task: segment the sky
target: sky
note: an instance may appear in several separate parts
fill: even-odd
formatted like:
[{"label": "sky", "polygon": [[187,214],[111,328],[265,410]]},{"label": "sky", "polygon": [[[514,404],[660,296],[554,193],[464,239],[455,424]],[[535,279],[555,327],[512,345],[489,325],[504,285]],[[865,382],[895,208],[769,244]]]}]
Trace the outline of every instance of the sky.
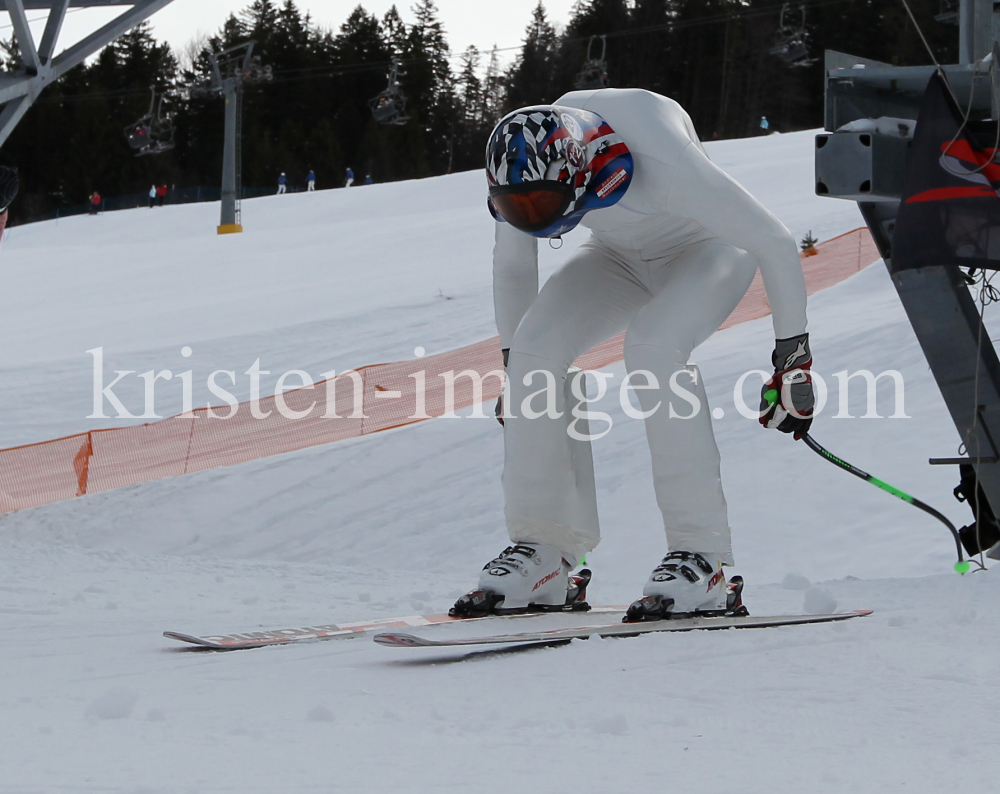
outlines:
[{"label": "sky", "polygon": [[[482,50],[519,46],[538,0],[435,0],[450,46],[456,55],[472,44]],[[159,40],[166,40],[179,53],[194,39],[217,32],[230,13],[236,13],[251,4],[251,0],[175,0],[151,18],[154,36]],[[75,42],[118,14],[120,9],[75,9],[67,15],[57,51]],[[358,4],[358,0],[297,0],[296,4],[301,11],[309,13],[316,24],[337,30]],[[359,3],[368,11],[380,17],[395,3],[405,22],[413,22],[412,0],[363,0]],[[575,0],[543,0],[551,22],[565,26]],[[28,12],[29,20],[42,20],[32,25],[37,42],[41,35],[45,14],[37,10]],[[0,26],[0,36],[9,36],[9,26]]]}]

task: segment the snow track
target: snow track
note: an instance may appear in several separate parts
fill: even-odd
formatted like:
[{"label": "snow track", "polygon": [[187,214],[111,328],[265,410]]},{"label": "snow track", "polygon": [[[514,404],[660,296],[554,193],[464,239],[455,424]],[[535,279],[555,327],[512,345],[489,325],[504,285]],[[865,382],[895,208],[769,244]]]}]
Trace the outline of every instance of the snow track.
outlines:
[{"label": "snow track", "polygon": [[[440,611],[473,582],[476,569],[505,543],[499,480],[503,441],[493,420],[436,420],[355,440],[0,516],[0,792],[503,792],[585,785],[600,791],[800,792],[993,791],[982,762],[994,752],[1000,582],[993,573],[949,574],[954,547],[938,522],[824,463],[802,446],[737,416],[732,383],[748,367],[766,366],[773,339],[767,317],[717,334],[696,352],[717,420],[738,567],[747,580],[746,603],[755,614],[795,613],[816,600],[877,611],[865,621],[749,632],[712,632],[572,643],[568,647],[522,651],[389,651],[364,641],[268,648],[232,654],[185,653],[159,635],[164,628],[206,634]],[[212,369],[246,370],[258,356],[263,369],[320,372],[450,349],[491,335],[490,225],[477,172],[415,182],[253,200],[244,204],[245,235],[216,238],[212,204],[132,211],[15,228],[0,250],[0,397],[5,407],[0,447],[92,428],[89,348],[104,346],[108,371],[195,368],[197,386]],[[814,425],[814,436],[831,451],[937,507],[959,524],[970,519],[950,495],[953,473],[926,465],[927,457],[953,455],[958,438],[881,264],[811,299],[810,323],[817,369],[833,385],[835,372],[896,369],[904,376],[906,419],[836,419],[836,397]],[[591,557],[594,603],[624,603],[633,598],[663,548],[641,426],[618,408],[616,387],[606,405],[615,429],[594,445],[604,541]],[[708,144],[709,151],[801,237],[809,230],[821,240],[860,225],[854,205],[812,197],[812,133]],[[543,247],[544,277],[584,238],[577,233],[559,253]],[[891,382],[878,384],[879,413],[894,412]],[[163,390],[158,414],[176,413],[181,393]],[[861,383],[850,389],[849,412],[864,414]],[[135,377],[122,399],[138,408],[142,387]]]}]

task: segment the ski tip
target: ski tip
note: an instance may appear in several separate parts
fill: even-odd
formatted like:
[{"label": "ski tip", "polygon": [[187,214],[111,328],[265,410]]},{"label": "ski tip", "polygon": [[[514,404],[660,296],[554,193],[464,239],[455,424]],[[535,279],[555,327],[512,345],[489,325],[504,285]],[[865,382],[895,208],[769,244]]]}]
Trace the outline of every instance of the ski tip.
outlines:
[{"label": "ski tip", "polygon": [[425,647],[428,643],[427,641],[410,634],[400,633],[381,633],[374,636],[373,641],[378,644],[388,647]]},{"label": "ski tip", "polygon": [[225,648],[214,643],[205,640],[199,637],[178,632],[169,631],[165,631],[161,634],[166,638],[196,646],[201,649],[205,648],[219,650],[224,650]]}]

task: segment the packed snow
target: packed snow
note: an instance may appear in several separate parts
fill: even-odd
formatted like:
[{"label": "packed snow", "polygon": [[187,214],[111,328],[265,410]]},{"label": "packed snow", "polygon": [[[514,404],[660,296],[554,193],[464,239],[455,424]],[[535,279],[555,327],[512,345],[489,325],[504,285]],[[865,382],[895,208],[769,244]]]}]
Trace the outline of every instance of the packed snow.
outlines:
[{"label": "packed snow", "polygon": [[[224,653],[191,652],[161,636],[162,630],[216,634],[441,612],[475,581],[479,567],[506,544],[500,487],[502,432],[491,419],[439,419],[351,441],[0,515],[0,614],[7,639],[0,649],[0,792],[505,792],[519,790],[774,792],[994,791],[988,764],[994,744],[999,579],[992,571],[956,575],[952,538],[935,520],[821,460],[802,445],[738,415],[733,384],[746,369],[767,368],[774,335],[766,318],[721,331],[695,352],[715,410],[739,574],[753,615],[874,608],[873,616],[840,624],[576,641],[565,647],[511,650],[391,650],[362,639]],[[148,419],[93,419],[93,348],[103,348],[105,372],[192,369],[197,406],[209,400],[205,377],[216,368],[243,373],[259,358],[266,390],[288,369],[322,373],[452,349],[493,335],[490,271],[492,229],[479,172],[401,183],[257,199],[243,203],[244,234],[217,236],[218,205],[187,205],[73,218],[13,228],[0,247],[1,447]],[[810,328],[816,364],[832,391],[812,435],[836,454],[944,511],[958,525],[972,519],[950,494],[958,475],[926,460],[956,454],[958,437],[881,262],[810,300]],[[642,429],[618,404],[619,365],[602,404],[614,427],[593,445],[604,541],[590,556],[593,604],[622,604],[634,599],[665,548]],[[821,240],[862,225],[855,205],[812,195],[814,132],[708,143],[709,154],[760,198],[801,239],[808,231]],[[893,383],[878,381],[877,418],[865,418],[865,385],[855,379],[841,419],[835,372],[899,370],[905,384],[904,418],[897,418]],[[164,417],[181,411],[180,383],[160,381],[154,411]],[[143,383],[132,373],[114,390],[134,415],[143,414]],[[579,230],[558,251],[541,246],[542,276],[548,276],[587,235]],[[249,399],[248,376],[230,390]],[[743,397],[752,404],[757,381],[749,380]]]}]

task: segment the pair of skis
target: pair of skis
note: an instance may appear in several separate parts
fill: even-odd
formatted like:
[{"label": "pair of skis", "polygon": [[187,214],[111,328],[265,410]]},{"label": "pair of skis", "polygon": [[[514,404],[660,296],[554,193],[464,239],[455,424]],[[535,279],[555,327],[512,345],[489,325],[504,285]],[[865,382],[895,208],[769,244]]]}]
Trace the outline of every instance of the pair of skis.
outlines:
[{"label": "pair of skis", "polygon": [[[700,616],[631,623],[623,623],[624,607],[593,607],[588,613],[536,613],[468,618],[456,618],[445,615],[410,616],[355,623],[334,624],[224,635],[197,636],[171,631],[164,632],[165,637],[208,650],[237,650],[277,645],[296,644],[371,636],[376,643],[384,646],[408,648],[427,647],[440,648],[460,646],[558,644],[591,637],[628,637],[659,632],[743,628],[764,628],[843,621],[872,614],[872,609],[817,615],[750,616]],[[590,620],[585,625],[521,632],[498,631],[474,636],[433,638],[426,635],[431,628],[448,624],[488,622],[488,627],[497,628],[552,614],[586,615]],[[392,629],[425,629],[419,633]]]}]

